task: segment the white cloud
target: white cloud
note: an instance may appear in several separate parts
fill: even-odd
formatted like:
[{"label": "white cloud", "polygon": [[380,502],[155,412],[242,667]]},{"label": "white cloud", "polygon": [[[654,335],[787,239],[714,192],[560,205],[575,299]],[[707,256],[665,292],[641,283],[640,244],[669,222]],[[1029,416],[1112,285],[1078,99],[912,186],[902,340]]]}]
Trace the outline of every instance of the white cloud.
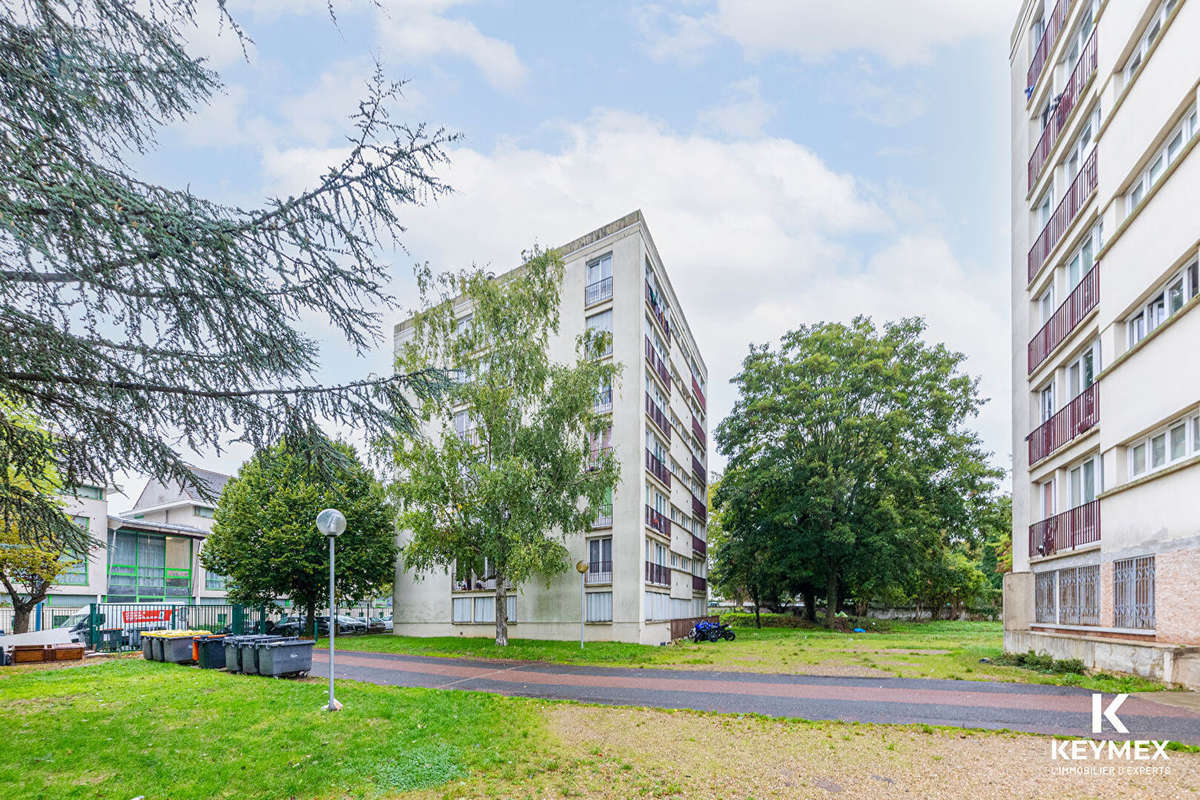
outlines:
[{"label": "white cloud", "polygon": [[730,97],[725,103],[701,110],[699,114],[699,119],[702,125],[733,137],[749,137],[761,134],[763,126],[775,115],[776,106],[764,100],[760,92],[760,84],[757,76],[734,82],[730,87]]},{"label": "white cloud", "polygon": [[876,54],[894,65],[930,61],[936,48],[977,36],[1006,30],[1013,11],[1009,4],[991,0],[720,0],[700,14],[654,6],[643,18],[651,54],[661,57],[692,58],[720,38],[732,39],[753,57],[779,51],[813,59],[821,59],[842,51],[863,51]]}]

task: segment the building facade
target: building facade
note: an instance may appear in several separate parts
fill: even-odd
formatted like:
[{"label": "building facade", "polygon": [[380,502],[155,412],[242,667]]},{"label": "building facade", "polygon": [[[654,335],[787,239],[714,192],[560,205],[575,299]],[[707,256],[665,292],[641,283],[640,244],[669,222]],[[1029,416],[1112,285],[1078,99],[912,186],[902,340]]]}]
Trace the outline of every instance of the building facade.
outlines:
[{"label": "building facade", "polygon": [[[620,480],[589,534],[567,540],[571,562],[585,561],[584,598],[580,598],[580,577],[574,570],[554,577],[548,587],[541,579],[516,587],[508,602],[512,637],[566,639],[579,635],[581,613],[586,618],[586,638],[658,644],[671,639],[671,620],[687,620],[707,613],[707,463],[706,368],[643,217],[639,210],[558,248],[566,267],[560,300],[560,329],[550,342],[551,359],[563,363],[575,359],[575,339],[588,328],[599,328],[612,333],[611,357],[624,366],[619,383],[598,395],[597,409],[611,416],[612,425],[595,447],[611,449],[620,466]],[[494,584],[473,575],[409,574],[398,562],[393,603],[396,634],[490,636],[494,633]],[[412,334],[409,321],[395,326],[397,350]],[[464,303],[458,314],[471,313]]]},{"label": "building facade", "polygon": [[1005,648],[1083,659],[1089,665],[1200,686],[1200,658],[1187,647],[1200,645],[1200,448],[1200,288],[1198,269],[1200,166],[1197,104],[1200,93],[1200,3],[1195,0],[1024,0],[1011,39],[1012,146],[1013,570],[1005,579]]}]

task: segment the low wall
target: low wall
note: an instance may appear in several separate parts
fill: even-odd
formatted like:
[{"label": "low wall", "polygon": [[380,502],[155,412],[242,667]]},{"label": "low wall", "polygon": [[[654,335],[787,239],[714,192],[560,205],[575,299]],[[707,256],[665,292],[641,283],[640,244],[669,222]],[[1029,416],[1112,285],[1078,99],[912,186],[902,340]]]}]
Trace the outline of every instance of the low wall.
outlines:
[{"label": "low wall", "polygon": [[1006,630],[1004,634],[1004,650],[1016,654],[1032,651],[1059,659],[1079,659],[1090,669],[1134,674],[1145,678],[1184,686],[1190,689],[1200,689],[1200,648],[1150,642],[1142,642],[1024,630]]}]

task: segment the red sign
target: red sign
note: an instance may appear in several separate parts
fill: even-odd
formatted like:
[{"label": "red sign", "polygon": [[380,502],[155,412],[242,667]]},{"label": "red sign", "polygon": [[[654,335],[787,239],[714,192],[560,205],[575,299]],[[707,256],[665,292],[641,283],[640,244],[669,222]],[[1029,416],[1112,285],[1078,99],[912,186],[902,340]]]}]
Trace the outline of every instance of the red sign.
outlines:
[{"label": "red sign", "polygon": [[124,623],[165,622],[169,622],[173,613],[173,609],[144,609],[142,610],[127,610],[122,612],[122,619]]}]

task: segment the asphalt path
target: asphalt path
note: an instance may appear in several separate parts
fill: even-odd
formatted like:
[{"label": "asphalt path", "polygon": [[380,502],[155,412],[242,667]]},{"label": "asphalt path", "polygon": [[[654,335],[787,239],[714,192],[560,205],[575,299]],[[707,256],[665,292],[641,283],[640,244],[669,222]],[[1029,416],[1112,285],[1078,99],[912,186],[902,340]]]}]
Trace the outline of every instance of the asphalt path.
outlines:
[{"label": "asphalt path", "polygon": [[[1158,702],[1144,696],[1128,697],[1116,712],[1129,733],[1117,733],[1106,720],[1101,734],[1092,733],[1092,691],[1072,687],[994,682],[893,678],[876,678],[586,666],[397,655],[339,650],[335,658],[335,678],[386,685],[489,692],[512,696],[568,700],[602,704],[756,714],[794,718],[999,729],[1085,738],[1172,740],[1200,746],[1200,712]],[[315,650],[312,676],[328,677],[327,653]],[[1104,694],[1102,704],[1107,707],[1115,696]]]}]

